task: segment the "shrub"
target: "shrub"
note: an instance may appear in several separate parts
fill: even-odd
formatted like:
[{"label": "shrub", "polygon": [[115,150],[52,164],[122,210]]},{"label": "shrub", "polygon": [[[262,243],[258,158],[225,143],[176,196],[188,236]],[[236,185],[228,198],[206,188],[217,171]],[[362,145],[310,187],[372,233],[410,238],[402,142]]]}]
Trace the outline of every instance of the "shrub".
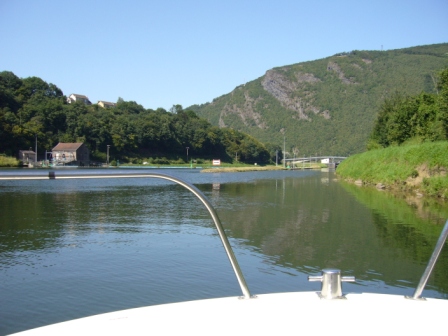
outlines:
[{"label": "shrub", "polygon": [[169,165],[170,163],[170,161],[165,157],[161,157],[163,158],[155,158],[152,163],[155,164],[164,164]]},{"label": "shrub", "polygon": [[12,157],[2,156],[0,156],[0,167],[19,167],[21,164],[22,163],[18,160]]}]

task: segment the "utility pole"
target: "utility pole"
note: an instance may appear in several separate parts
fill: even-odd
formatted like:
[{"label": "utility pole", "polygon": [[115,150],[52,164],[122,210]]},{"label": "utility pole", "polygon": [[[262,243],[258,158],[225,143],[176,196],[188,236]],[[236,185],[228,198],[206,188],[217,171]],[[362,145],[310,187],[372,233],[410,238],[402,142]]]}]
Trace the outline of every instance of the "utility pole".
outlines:
[{"label": "utility pole", "polygon": [[284,141],[283,156],[283,163],[285,169],[286,167],[286,158],[285,143],[285,134],[284,137]]},{"label": "utility pole", "polygon": [[37,132],[35,135],[35,159],[34,161],[36,167],[37,161]]}]

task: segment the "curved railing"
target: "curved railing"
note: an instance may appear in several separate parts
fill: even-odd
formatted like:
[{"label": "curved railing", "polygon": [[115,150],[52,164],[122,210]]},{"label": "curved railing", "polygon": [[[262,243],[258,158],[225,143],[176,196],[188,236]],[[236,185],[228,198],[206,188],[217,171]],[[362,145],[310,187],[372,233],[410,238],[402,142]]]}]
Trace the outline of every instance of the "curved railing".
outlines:
[{"label": "curved railing", "polygon": [[[148,173],[125,174],[121,173],[103,174],[63,174],[56,176],[55,171],[51,171],[47,174],[15,175],[1,175],[0,180],[14,180],[61,179],[119,178],[158,178],[174,182],[184,187],[190,191],[200,199],[207,209],[213,220],[218,231],[220,238],[233,269],[243,294],[244,299],[255,297],[251,295],[244,277],[218,216],[214,208],[203,193],[193,185],[178,178],[164,174]],[[423,275],[412,297],[406,296],[410,299],[422,299],[421,295],[448,236],[448,220],[447,220]]]},{"label": "curved railing", "polygon": [[406,297],[412,299],[422,299],[421,295],[438,258],[444,245],[448,235],[448,220],[447,220],[437,242],[432,255],[416,289],[412,297]]},{"label": "curved railing", "polygon": [[214,208],[203,193],[193,185],[178,178],[163,174],[150,173],[128,174],[90,174],[56,175],[55,171],[51,171],[47,174],[19,175],[8,175],[0,176],[0,180],[18,180],[59,179],[65,179],[116,178],[158,178],[174,182],[182,186],[192,192],[196,196],[197,196],[207,209],[214,222],[227,255],[229,259],[243,294],[243,298],[247,299],[252,297],[246,282],[228,239],[218,216]]}]

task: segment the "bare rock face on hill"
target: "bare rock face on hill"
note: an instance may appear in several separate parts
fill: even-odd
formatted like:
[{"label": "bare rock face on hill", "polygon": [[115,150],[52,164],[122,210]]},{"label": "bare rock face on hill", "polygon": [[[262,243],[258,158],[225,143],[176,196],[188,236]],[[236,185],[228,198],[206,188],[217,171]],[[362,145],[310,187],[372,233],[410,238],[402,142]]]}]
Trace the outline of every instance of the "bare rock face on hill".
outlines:
[{"label": "bare rock face on hill", "polygon": [[251,135],[262,142],[287,148],[286,151],[305,155],[312,153],[345,156],[365,151],[367,143],[380,108],[385,99],[396,91],[409,95],[417,94],[421,92],[436,93],[433,76],[446,66],[448,43],[385,51],[359,51],[343,52],[323,59],[293,64],[269,69],[263,76],[236,87],[233,91],[216,98],[210,103],[189,107],[199,116],[207,119],[211,124],[221,127],[230,127]]},{"label": "bare rock face on hill", "polygon": [[219,124],[220,127],[227,127],[224,120],[229,115],[234,114],[239,116],[246,127],[252,123],[255,123],[256,126],[262,129],[268,128],[266,124],[263,120],[260,114],[256,110],[255,106],[260,100],[260,98],[255,99],[250,97],[246,91],[244,95],[245,102],[243,106],[239,106],[236,104],[226,104],[220,113]]},{"label": "bare rock face on hill", "polygon": [[[336,62],[330,61],[328,64],[327,69],[328,71],[332,71],[336,73],[337,74],[339,79],[345,84],[357,84],[354,80],[353,78],[347,78],[341,68]],[[361,71],[362,69],[359,65],[355,64],[352,65]]]},{"label": "bare rock face on hill", "polygon": [[[263,88],[277,99],[284,108],[298,112],[296,119],[303,120],[311,120],[307,113],[312,113],[317,114],[321,113],[318,107],[312,105],[308,102],[314,97],[312,92],[301,91],[303,82],[313,84],[321,81],[311,73],[296,73],[294,81],[289,80],[278,70],[272,70],[266,71],[266,74],[262,80],[262,84]],[[330,112],[326,110],[322,112],[322,116],[328,120],[330,117]],[[298,91],[302,93],[303,97],[297,95]]]}]

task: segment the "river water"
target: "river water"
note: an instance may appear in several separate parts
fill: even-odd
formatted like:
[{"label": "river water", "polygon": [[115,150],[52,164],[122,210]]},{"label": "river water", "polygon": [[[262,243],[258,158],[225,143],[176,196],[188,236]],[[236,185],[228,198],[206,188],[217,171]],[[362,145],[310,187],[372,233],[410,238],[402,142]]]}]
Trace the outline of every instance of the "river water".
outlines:
[{"label": "river water", "polygon": [[[35,180],[0,181],[0,335],[95,314],[149,305],[189,300],[242,295],[213,223],[201,202],[187,190],[172,182],[150,178],[117,179]],[[320,283],[307,281],[308,275],[319,275],[322,268],[340,268],[343,276],[356,276],[356,283],[343,283],[343,292],[368,292],[407,295],[413,294],[448,215],[447,205],[424,201],[416,203],[375,190],[357,187],[338,181],[334,172],[308,171],[279,171],[236,173],[200,173],[198,169],[147,170],[172,175],[194,184],[208,197],[219,215],[252,294],[297,291],[320,291]],[[422,296],[448,299],[448,251],[445,247]],[[15,174],[18,170],[0,170],[1,175]],[[129,169],[113,169],[114,173],[129,173]]]}]

